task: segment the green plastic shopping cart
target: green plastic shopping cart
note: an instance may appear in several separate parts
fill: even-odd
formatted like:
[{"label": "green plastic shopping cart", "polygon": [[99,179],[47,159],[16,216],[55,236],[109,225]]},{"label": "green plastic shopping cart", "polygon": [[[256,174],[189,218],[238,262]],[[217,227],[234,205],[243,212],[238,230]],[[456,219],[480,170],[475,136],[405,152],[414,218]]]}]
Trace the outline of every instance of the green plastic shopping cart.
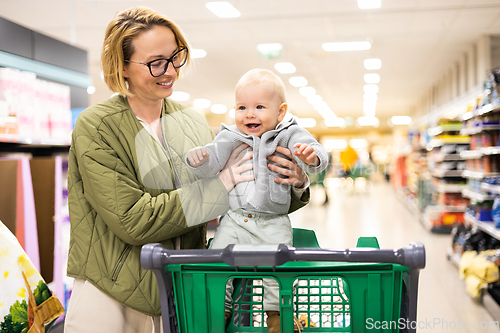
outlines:
[{"label": "green plastic shopping cart", "polygon": [[[141,263],[144,268],[153,270],[158,282],[161,301],[164,332],[196,333],[207,332],[267,332],[263,307],[263,293],[262,278],[273,278],[277,280],[280,288],[280,308],[282,333],[293,332],[293,317],[299,318],[304,327],[302,332],[416,332],[416,317],[419,270],[425,267],[425,249],[421,243],[412,243],[402,249],[380,250],[376,238],[360,238],[356,248],[341,250],[320,249],[313,231],[294,228],[294,244],[302,247],[288,247],[284,245],[231,245],[223,249],[191,250],[169,250],[160,244],[146,244],[141,250]],[[226,281],[231,278],[236,279],[232,320],[226,330],[224,319],[224,301]]]}]

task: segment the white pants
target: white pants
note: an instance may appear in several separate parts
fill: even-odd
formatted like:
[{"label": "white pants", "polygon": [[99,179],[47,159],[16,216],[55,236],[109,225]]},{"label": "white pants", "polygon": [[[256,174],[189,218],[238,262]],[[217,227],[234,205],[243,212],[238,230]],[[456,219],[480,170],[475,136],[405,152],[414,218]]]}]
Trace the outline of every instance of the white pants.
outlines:
[{"label": "white pants", "polygon": [[69,333],[163,333],[162,326],[161,317],[152,317],[127,307],[102,292],[86,280],[79,279],[75,279],[71,297],[69,301],[65,322],[64,332]]},{"label": "white pants", "polygon": [[[293,239],[293,233],[290,218],[286,215],[259,213],[248,211],[242,209],[238,209],[233,211],[230,210],[221,220],[213,239],[210,248],[217,249],[224,248],[230,244],[285,244],[292,247]],[[265,278],[263,281],[264,292],[263,305],[265,311],[279,311],[279,287],[277,281],[272,278]],[[234,289],[232,280],[229,280],[226,286],[225,307],[226,312],[232,310],[232,296]]]}]

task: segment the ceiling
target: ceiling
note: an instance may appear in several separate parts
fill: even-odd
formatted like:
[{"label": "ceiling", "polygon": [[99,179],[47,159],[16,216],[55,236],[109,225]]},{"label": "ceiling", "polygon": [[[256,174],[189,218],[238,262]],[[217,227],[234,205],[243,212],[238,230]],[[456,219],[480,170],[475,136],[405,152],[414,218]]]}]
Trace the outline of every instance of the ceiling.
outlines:
[{"label": "ceiling", "polygon": [[[184,104],[191,104],[195,98],[207,98],[213,103],[233,106],[235,84],[241,75],[251,68],[267,68],[273,70],[275,62],[284,61],[293,63],[297,70],[295,74],[279,74],[285,83],[290,112],[300,117],[322,118],[298,91],[288,83],[288,77],[298,75],[303,76],[338,116],[362,117],[364,74],[377,72],[380,78],[376,116],[383,119],[393,115],[408,115],[411,108],[452,65],[484,34],[500,35],[500,0],[382,0],[382,7],[378,9],[359,9],[355,0],[227,0],[242,13],[239,18],[223,19],[216,16],[205,7],[206,0],[142,0],[131,1],[109,0],[0,0],[0,16],[31,29],[87,50],[89,54],[89,68],[96,90],[89,100],[92,105],[112,95],[100,78],[100,54],[105,27],[117,11],[136,5],[148,6],[165,14],[180,26],[192,47],[204,49],[208,55],[204,58],[196,59],[190,69],[175,85],[176,90],[188,92],[191,98]],[[323,42],[371,41],[370,51],[327,52],[322,49]],[[281,43],[283,47],[281,57],[275,61],[259,57],[256,46],[262,43]],[[382,62],[381,69],[374,71],[365,70],[363,63],[366,58],[379,58]]]}]

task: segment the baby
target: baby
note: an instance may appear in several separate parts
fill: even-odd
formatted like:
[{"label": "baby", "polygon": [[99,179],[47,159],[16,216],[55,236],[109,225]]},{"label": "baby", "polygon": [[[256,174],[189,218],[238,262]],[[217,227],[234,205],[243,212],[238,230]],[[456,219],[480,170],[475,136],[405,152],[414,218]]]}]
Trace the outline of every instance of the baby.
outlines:
[{"label": "baby", "polygon": [[[235,126],[221,125],[221,131],[216,137],[214,142],[203,147],[195,147],[186,154],[186,165],[199,177],[209,177],[214,176],[223,169],[233,150],[244,142],[250,146],[245,150],[253,150],[253,170],[247,171],[254,174],[254,180],[237,184],[229,193],[229,204],[230,208],[221,219],[210,248],[224,248],[230,244],[277,244],[282,243],[292,247],[292,228],[288,213],[290,206],[292,189],[299,198],[304,191],[275,181],[279,174],[269,169],[267,157],[271,155],[285,156],[275,151],[278,146],[290,149],[300,167],[308,173],[319,173],[327,167],[328,156],[324,148],[313,138],[309,132],[298,125],[296,119],[284,120],[287,109],[284,84],[281,79],[269,70],[253,69],[242,76],[235,88]],[[263,279],[264,291],[263,305],[268,317],[266,322],[270,333],[280,332],[280,317],[279,286],[273,278]],[[231,316],[233,285],[229,282],[226,292],[226,324]],[[300,325],[297,320],[293,327],[298,329]]]}]

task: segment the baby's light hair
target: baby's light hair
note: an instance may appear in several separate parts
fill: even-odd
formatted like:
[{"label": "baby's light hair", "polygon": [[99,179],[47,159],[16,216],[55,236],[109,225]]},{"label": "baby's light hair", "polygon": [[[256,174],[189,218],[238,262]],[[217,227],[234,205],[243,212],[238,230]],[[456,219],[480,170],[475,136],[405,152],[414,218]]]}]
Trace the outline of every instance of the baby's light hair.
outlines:
[{"label": "baby's light hair", "polygon": [[285,87],[283,81],[275,74],[271,71],[266,69],[261,69],[257,68],[249,71],[242,76],[236,85],[235,90],[235,95],[243,87],[250,85],[266,83],[270,83],[273,87],[281,103],[286,103],[285,91]]}]

